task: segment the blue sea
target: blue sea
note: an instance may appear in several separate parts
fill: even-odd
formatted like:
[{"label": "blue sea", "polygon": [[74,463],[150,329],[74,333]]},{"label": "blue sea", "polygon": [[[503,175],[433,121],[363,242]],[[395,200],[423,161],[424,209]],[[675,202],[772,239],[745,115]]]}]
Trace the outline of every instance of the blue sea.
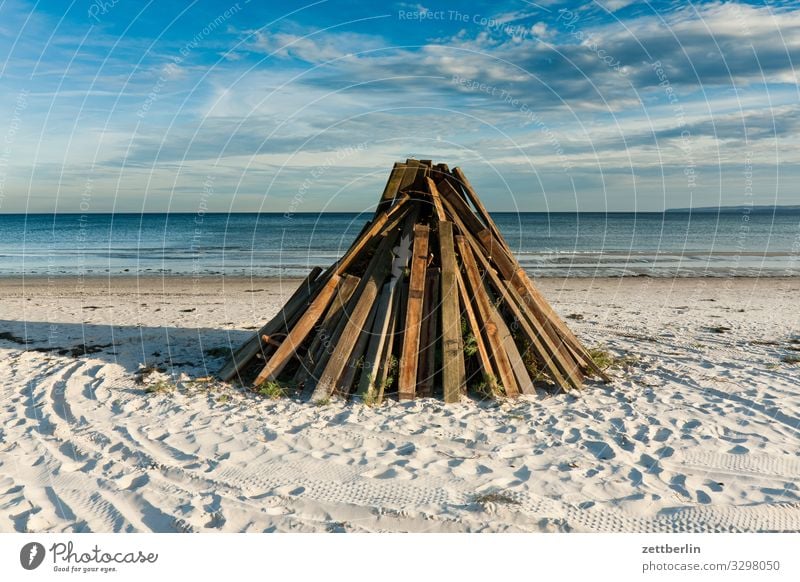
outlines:
[{"label": "blue sea", "polygon": [[[346,250],[371,215],[351,213],[297,214],[171,214],[116,214],[0,215],[0,275],[88,276],[171,275],[210,276],[215,275],[281,277],[304,276],[314,265],[328,266]],[[756,213],[745,209],[716,213],[494,213],[493,217],[523,266],[530,274],[541,277],[582,276],[694,276],[739,277],[800,275],[800,211]]]}]

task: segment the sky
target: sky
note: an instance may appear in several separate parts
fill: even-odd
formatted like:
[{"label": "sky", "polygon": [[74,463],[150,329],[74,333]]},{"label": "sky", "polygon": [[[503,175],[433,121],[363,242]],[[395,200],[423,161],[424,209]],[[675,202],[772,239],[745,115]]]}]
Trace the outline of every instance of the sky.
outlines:
[{"label": "sky", "polygon": [[800,2],[758,2],[506,1],[365,3],[352,0],[320,0],[315,2],[90,0],[0,1],[0,212],[287,212],[360,211],[375,207],[393,163],[411,157],[461,166],[491,211],[657,211],[674,207],[764,204],[800,204],[800,91],[795,63],[800,64]]}]

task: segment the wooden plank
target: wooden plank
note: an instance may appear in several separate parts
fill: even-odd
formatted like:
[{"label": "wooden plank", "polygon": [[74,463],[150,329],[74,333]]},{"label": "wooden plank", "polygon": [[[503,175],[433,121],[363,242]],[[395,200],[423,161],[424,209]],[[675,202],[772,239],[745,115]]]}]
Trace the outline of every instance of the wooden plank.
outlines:
[{"label": "wooden plank", "polygon": [[406,160],[406,169],[399,188],[401,192],[411,188],[416,181],[418,171],[421,170],[419,161],[411,159]]},{"label": "wooden plank", "polygon": [[465,388],[465,367],[460,322],[459,297],[456,276],[458,269],[455,253],[455,244],[453,236],[453,223],[448,221],[439,221],[438,226],[441,267],[441,281],[442,351],[443,366],[442,370],[444,397],[446,403],[459,402],[462,392]]},{"label": "wooden plank", "polygon": [[318,381],[326,367],[329,360],[335,352],[342,333],[350,318],[350,316],[358,302],[358,291],[361,287],[361,284],[351,296],[351,297],[338,319],[332,332],[325,342],[324,347],[318,352],[316,364],[311,375],[304,384],[302,394],[303,398],[310,398],[316,388]]},{"label": "wooden plank", "polygon": [[367,347],[364,353],[364,361],[357,393],[362,398],[372,398],[377,394],[378,368],[379,359],[383,352],[387,339],[395,294],[395,282],[389,281],[384,285],[378,300],[374,319]]},{"label": "wooden plank", "polygon": [[399,380],[398,387],[400,400],[413,399],[415,395],[419,353],[420,335],[425,278],[425,271],[428,259],[428,250],[430,229],[427,225],[417,224],[414,229],[414,236],[408,297],[406,307],[406,317],[403,344],[399,366]]},{"label": "wooden plank", "polygon": [[398,235],[397,231],[391,230],[385,234],[384,239],[376,250],[359,287],[353,295],[358,301],[349,316],[340,337],[336,340],[336,350],[328,360],[324,370],[320,376],[312,395],[312,400],[317,402],[328,398],[336,387],[339,380],[369,316],[377,297],[378,292],[388,273],[391,255],[390,251]]},{"label": "wooden plank", "polygon": [[413,230],[418,212],[416,204],[406,219],[398,246],[393,249],[394,257],[392,262],[390,279],[386,284],[379,300],[379,305],[372,336],[367,349],[364,363],[367,373],[363,372],[359,383],[358,393],[362,398],[375,397],[379,379],[379,368],[387,341],[387,335],[394,333],[394,328],[389,326],[394,321],[397,298],[399,294],[398,285],[403,278],[412,253]]},{"label": "wooden plank", "polygon": [[483,331],[473,309],[471,299],[466,287],[463,276],[458,271],[457,278],[462,306],[466,315],[469,326],[476,341],[480,364],[485,375],[494,375],[494,371],[492,365],[490,356],[483,338]]},{"label": "wooden plank", "polygon": [[428,185],[429,190],[434,208],[439,221],[445,221],[447,218],[445,214],[444,208],[442,204],[441,198],[436,185],[432,179],[429,176],[426,180]]},{"label": "wooden plank", "polygon": [[447,180],[439,185],[439,191],[444,202],[445,210],[453,216],[454,222],[460,223],[454,219],[457,216],[466,228],[463,232],[470,233],[480,241],[486,253],[504,276],[510,280],[515,273],[517,264],[504,242],[497,239],[492,233],[479,219]]},{"label": "wooden plank", "polygon": [[519,322],[528,339],[532,344],[537,353],[543,360],[555,382],[566,389],[571,385],[575,387],[581,387],[583,380],[582,376],[573,359],[567,354],[562,353],[558,346],[541,326],[540,322],[529,313],[519,307],[525,303],[507,282],[502,281],[494,271],[486,258],[480,254],[480,249],[476,241],[471,241],[476,256],[495,291],[499,293],[512,314]]},{"label": "wooden plank", "polygon": [[297,385],[302,384],[313,372],[322,352],[326,347],[353,293],[360,282],[360,278],[349,274],[345,274],[333,300],[321,323],[317,326],[316,333],[307,353],[295,375],[294,380]]},{"label": "wooden plank", "polygon": [[486,225],[494,237],[508,253],[512,253],[501,233],[499,229],[493,220],[463,172],[460,168],[457,167],[452,170],[452,175],[457,179],[470,201],[476,209],[477,213]]},{"label": "wooden plank", "polygon": [[298,322],[293,325],[280,347],[273,353],[265,367],[256,379],[256,385],[268,380],[274,380],[293,356],[296,350],[303,342],[327,306],[340,279],[338,275],[351,265],[368,244],[376,237],[378,232],[393,230],[405,216],[411,207],[407,203],[408,197],[402,197],[399,202],[373,220],[369,228],[364,231],[360,239],[354,243],[332,269],[332,274]]},{"label": "wooden plank", "polygon": [[283,329],[287,322],[305,305],[315,288],[315,284],[322,270],[320,267],[314,267],[309,274],[298,287],[284,306],[274,317],[246,342],[233,353],[231,359],[219,370],[218,375],[224,381],[228,381],[240,372],[261,349],[261,336],[266,335],[272,335]]},{"label": "wooden plank", "polygon": [[379,404],[383,401],[386,384],[393,355],[395,341],[398,336],[397,327],[400,310],[400,300],[402,286],[398,284],[395,294],[394,303],[392,307],[388,336],[384,347],[384,351],[379,360],[377,387],[377,392],[374,403]]},{"label": "wooden plank", "polygon": [[376,216],[387,210],[392,204],[399,193],[400,185],[404,176],[406,168],[406,164],[395,163],[391,172],[375,213]]},{"label": "wooden plank", "polygon": [[[536,319],[523,314],[518,307],[525,304],[520,297],[511,299],[507,298],[507,302],[512,309],[515,316],[526,324],[530,322],[535,324],[536,332],[532,331],[530,325],[523,328],[529,336],[530,341],[534,343],[537,353],[541,355],[556,383],[567,390],[571,385],[575,387],[581,387],[583,379],[580,370],[575,371],[575,362],[573,358],[562,353],[557,342],[553,342],[551,338]],[[492,268],[491,264],[484,254],[485,249],[479,241],[467,235],[466,240],[477,258],[484,262],[483,266],[498,293],[507,293],[509,289],[499,278]],[[456,223],[463,231],[465,227],[457,214],[453,214],[454,209],[448,198],[444,198],[445,209],[452,214]],[[564,379],[565,374],[570,380]]]},{"label": "wooden plank", "polygon": [[393,206],[374,219],[370,224],[369,228],[363,230],[361,234],[346,252],[344,256],[335,263],[332,269],[332,274],[340,274],[350,266],[360,254],[371,242],[375,242],[380,233],[386,230],[390,230],[402,221],[411,208],[408,204],[409,197],[403,195]]},{"label": "wooden plank", "polygon": [[549,303],[540,293],[523,269],[520,267],[515,277],[511,282],[533,314],[539,321],[552,327],[551,336],[557,336],[566,344],[575,359],[584,364],[584,368],[588,370],[608,383],[611,379],[594,362],[582,344],[558,315]]},{"label": "wooden plank", "polygon": [[431,397],[433,393],[433,385],[435,377],[435,356],[437,343],[437,322],[439,311],[437,307],[439,303],[439,270],[435,267],[427,268],[423,308],[423,316],[421,332],[421,342],[419,366],[418,370],[417,389],[420,397]]},{"label": "wooden plank", "polygon": [[370,340],[371,333],[377,313],[376,305],[372,305],[368,317],[349,358],[349,361],[337,383],[334,391],[345,397],[349,395],[353,386],[354,380],[359,368],[358,362],[364,354]]},{"label": "wooden plank", "polygon": [[519,389],[523,394],[535,394],[535,389],[531,378],[518,347],[515,342],[512,334],[501,315],[497,320],[498,330],[516,378]]},{"label": "wooden plank", "polygon": [[297,349],[300,346],[329,304],[340,280],[339,276],[334,274],[310,304],[298,321],[294,324],[281,344],[273,354],[254,382],[256,386],[266,381],[274,380],[283,369]]},{"label": "wooden plank", "polygon": [[498,270],[506,280],[511,280],[515,275],[517,267],[516,259],[509,253],[506,247],[486,229],[477,235],[489,259],[497,266]]},{"label": "wooden plank", "polygon": [[486,226],[481,222],[464,200],[461,194],[459,194],[449,180],[444,180],[438,186],[438,190],[442,198],[450,204],[451,208],[449,209],[451,214],[456,214],[467,227],[466,231],[477,237],[482,231],[486,230]]},{"label": "wooden plank", "polygon": [[499,382],[503,385],[507,396],[512,397],[520,394],[513,369],[499,332],[497,322],[500,317],[494,306],[489,300],[488,294],[481,279],[472,251],[464,236],[457,236],[456,240],[465,270],[464,280],[468,288],[469,294],[475,301],[479,320],[483,322],[483,326],[491,355],[494,360]]}]

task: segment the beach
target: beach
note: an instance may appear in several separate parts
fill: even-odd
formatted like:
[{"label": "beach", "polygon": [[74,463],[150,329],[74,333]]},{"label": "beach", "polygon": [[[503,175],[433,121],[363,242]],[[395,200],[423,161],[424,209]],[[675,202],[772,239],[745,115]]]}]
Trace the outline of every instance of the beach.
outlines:
[{"label": "beach", "polygon": [[322,407],[287,399],[271,400],[213,378],[227,346],[237,346],[274,315],[300,282],[296,279],[186,277],[0,278],[0,532],[262,532],[365,532],[388,531],[435,532],[693,532],[800,531],[800,278],[546,278],[535,283],[586,346],[606,350],[612,384],[589,380],[582,393],[540,393],[513,400],[443,404],[440,400],[388,401],[376,408],[335,399]]}]

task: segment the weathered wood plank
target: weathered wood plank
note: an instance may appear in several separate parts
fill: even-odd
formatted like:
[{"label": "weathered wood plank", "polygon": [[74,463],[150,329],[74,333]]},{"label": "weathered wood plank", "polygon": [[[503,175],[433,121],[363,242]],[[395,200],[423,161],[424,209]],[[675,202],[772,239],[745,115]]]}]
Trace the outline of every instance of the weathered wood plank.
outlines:
[{"label": "weathered wood plank", "polygon": [[[530,325],[522,327],[529,336],[529,340],[534,343],[538,353],[542,356],[555,382],[567,390],[571,386],[580,387],[583,379],[579,369],[576,373],[574,359],[563,355],[557,346],[546,333],[539,322],[527,313],[523,314],[518,306],[525,305],[521,298],[508,299],[504,297],[515,315],[520,321],[535,323],[536,332],[532,331]],[[508,288],[500,279],[494,271],[490,262],[484,254],[485,249],[476,238],[467,236],[463,239],[474,252],[474,256],[484,262],[483,266],[496,291],[501,294],[508,293]],[[447,211],[453,214],[453,208],[448,198],[444,198],[444,203]],[[461,230],[465,228],[457,213],[453,218]],[[564,379],[565,374],[570,380]]]},{"label": "weathered wood plank", "polygon": [[399,188],[401,192],[411,188],[416,183],[418,172],[422,169],[419,161],[411,159],[406,160],[406,169]]},{"label": "weathered wood plank", "polygon": [[395,163],[391,172],[376,210],[375,215],[379,215],[390,207],[398,195],[401,183],[405,174],[406,164]]},{"label": "weathered wood plank", "polygon": [[437,327],[439,296],[439,270],[435,267],[428,267],[426,274],[426,280],[423,307],[423,316],[421,334],[420,358],[418,371],[417,390],[420,397],[431,397],[433,393],[433,387],[435,376],[435,356],[438,336]]},{"label": "weathered wood plank", "polygon": [[466,203],[463,197],[448,180],[444,180],[437,187],[440,195],[444,200],[450,204],[449,212],[454,215],[458,216],[468,229],[464,232],[468,232],[477,237],[482,231],[486,230],[486,226],[478,219]]},{"label": "weathered wood plank", "polygon": [[466,315],[469,326],[475,339],[480,362],[484,375],[495,375],[492,365],[491,359],[483,337],[484,331],[478,319],[472,306],[470,294],[467,291],[463,276],[458,271],[457,278],[462,306]]},{"label": "weathered wood plank", "polygon": [[517,267],[517,262],[498,239],[491,234],[487,229],[478,234],[478,238],[491,261],[495,264],[499,271],[505,279],[510,280],[513,278]]},{"label": "weathered wood plank", "polygon": [[431,197],[434,208],[439,221],[443,221],[447,220],[444,209],[438,189],[436,185],[432,179],[429,176],[426,180],[427,182]]},{"label": "weathered wood plank", "polygon": [[359,361],[365,353],[371,337],[371,331],[373,327],[377,313],[376,305],[373,305],[368,316],[364,326],[354,346],[348,362],[336,384],[334,391],[346,397],[351,391],[355,377],[359,369]]},{"label": "weathered wood plank", "polygon": [[364,354],[364,359],[361,377],[359,381],[357,393],[362,399],[375,397],[378,378],[378,363],[385,346],[389,329],[396,286],[393,281],[388,281],[382,288],[377,304],[376,311],[366,350]]},{"label": "weathered wood plank", "polygon": [[339,275],[333,275],[328,282],[310,304],[301,317],[291,328],[281,344],[272,355],[267,363],[254,382],[256,386],[266,381],[274,380],[305,339],[319,318],[328,306],[340,280]]},{"label": "weathered wood plank", "polygon": [[375,403],[380,404],[383,400],[391,365],[396,338],[399,336],[397,329],[399,314],[400,293],[402,286],[398,285],[396,289],[390,319],[388,336],[384,346],[384,350],[379,359],[377,378],[377,393],[375,397]]},{"label": "weathered wood plank", "polygon": [[298,322],[294,324],[281,345],[271,356],[265,367],[258,376],[255,383],[259,384],[268,380],[274,380],[283,369],[310,332],[330,301],[340,279],[339,274],[349,267],[352,263],[380,231],[392,231],[405,216],[410,208],[406,203],[408,199],[406,196],[388,210],[372,221],[371,225],[332,268],[332,274]]},{"label": "weathered wood plank", "polygon": [[536,319],[540,321],[552,337],[558,337],[566,346],[574,358],[583,365],[584,370],[590,371],[595,375],[607,382],[611,379],[597,366],[582,344],[558,315],[549,303],[540,293],[523,269],[520,267],[511,283],[520,295]]},{"label": "weathered wood plank", "polygon": [[453,168],[452,175],[457,179],[466,195],[475,208],[478,214],[493,235],[508,254],[512,253],[501,233],[499,229],[493,220],[463,172],[459,167]]},{"label": "weathered wood plank", "polygon": [[455,253],[455,244],[453,234],[453,223],[448,221],[439,221],[438,227],[441,267],[441,281],[442,351],[443,366],[442,371],[444,397],[445,403],[454,403],[459,401],[462,393],[465,389],[465,366],[460,323],[459,296],[456,275],[458,269]]},{"label": "weathered wood plank", "polygon": [[397,300],[397,296],[400,292],[397,286],[403,277],[412,253],[413,231],[418,211],[416,205],[408,214],[398,246],[393,249],[394,257],[391,267],[390,279],[385,285],[380,299],[372,336],[366,351],[364,366],[367,372],[363,372],[359,382],[358,393],[362,398],[372,397],[376,396],[376,389],[379,385],[379,368],[381,364],[387,342],[387,335],[394,335],[394,327],[389,327],[394,321]]},{"label": "weathered wood plank", "polygon": [[425,271],[428,259],[428,251],[430,230],[427,225],[417,224],[414,229],[414,237],[406,312],[405,329],[399,369],[399,380],[398,387],[400,400],[415,398],[419,353],[420,335],[425,279]]},{"label": "weathered wood plank", "polygon": [[499,294],[513,315],[519,322],[529,341],[543,360],[555,382],[566,389],[571,385],[576,388],[582,385],[583,378],[573,359],[568,355],[563,354],[557,345],[545,331],[538,320],[527,311],[521,308],[524,304],[522,299],[508,282],[502,281],[494,271],[486,258],[480,254],[478,243],[472,240],[473,250],[493,288]]},{"label": "weathered wood plank", "polygon": [[345,274],[333,300],[321,323],[317,326],[315,335],[306,355],[296,373],[294,379],[297,385],[303,384],[308,377],[312,374],[320,358],[322,351],[325,350],[350,298],[360,282],[360,278],[349,274]]},{"label": "weathered wood plank", "polygon": [[519,394],[519,389],[515,378],[515,374],[499,332],[497,321],[501,318],[490,301],[482,280],[472,251],[464,236],[458,236],[456,240],[465,270],[464,280],[467,285],[470,296],[474,298],[479,320],[483,322],[490,353],[494,360],[498,374],[497,378],[502,385],[507,396],[513,397]]},{"label": "weathered wood plank", "polygon": [[359,287],[353,295],[357,298],[357,302],[341,334],[336,343],[336,350],[331,356],[318,380],[312,396],[312,401],[320,401],[328,398],[336,387],[338,382],[362,331],[373,307],[379,290],[389,273],[391,250],[399,234],[392,228],[384,236],[383,240],[375,252]]},{"label": "weathered wood plank", "polygon": [[309,274],[299,286],[276,316],[266,324],[246,342],[232,354],[232,356],[220,370],[218,374],[223,381],[228,381],[239,373],[261,349],[261,336],[266,335],[272,335],[285,328],[286,324],[294,317],[307,302],[313,292],[322,269],[318,267],[314,267]]}]

